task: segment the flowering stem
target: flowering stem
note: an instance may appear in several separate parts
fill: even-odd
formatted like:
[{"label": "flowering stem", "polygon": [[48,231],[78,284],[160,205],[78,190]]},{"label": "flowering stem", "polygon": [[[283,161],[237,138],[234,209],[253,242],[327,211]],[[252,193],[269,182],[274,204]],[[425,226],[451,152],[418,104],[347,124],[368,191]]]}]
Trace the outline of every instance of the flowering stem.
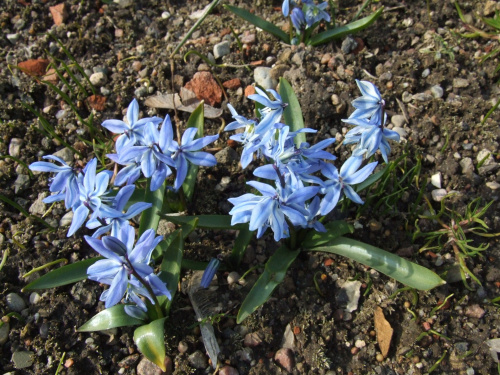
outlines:
[{"label": "flowering stem", "polygon": [[151,287],[138,273],[134,268],[131,262],[129,261],[128,256],[125,256],[133,276],[135,276],[139,281],[146,289],[152,298],[153,299],[158,319],[163,318],[164,316],[157,298],[153,291]]}]

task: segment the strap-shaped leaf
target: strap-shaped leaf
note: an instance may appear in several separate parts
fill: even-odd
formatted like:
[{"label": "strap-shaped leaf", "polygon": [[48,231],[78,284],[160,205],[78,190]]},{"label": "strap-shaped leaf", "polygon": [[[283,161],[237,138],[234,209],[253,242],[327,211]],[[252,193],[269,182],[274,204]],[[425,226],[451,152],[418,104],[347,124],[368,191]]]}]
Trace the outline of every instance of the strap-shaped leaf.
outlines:
[{"label": "strap-shaped leaf", "polygon": [[273,24],[261,18],[256,16],[244,9],[229,5],[225,4],[224,7],[238,16],[251,23],[261,29],[275,36],[280,39],[285,43],[290,44],[290,40],[289,35]]},{"label": "strap-shaped leaf", "polygon": [[164,326],[165,318],[154,320],[154,321],[146,325],[136,328],[134,332],[134,341],[140,352],[147,358],[154,363],[164,371],[166,371],[165,364],[164,365],[165,357]]},{"label": "strap-shaped leaf", "polygon": [[248,225],[244,228],[240,229],[235,241],[230,258],[233,266],[238,268],[244,255],[248,245],[253,236],[254,231],[250,231]]},{"label": "strap-shaped leaf", "polygon": [[97,314],[79,328],[78,327],[77,331],[82,332],[87,332],[100,331],[118,327],[139,325],[144,323],[144,321],[127,315],[124,309],[125,305],[121,304],[116,305],[104,310]]},{"label": "strap-shaped leaf", "polygon": [[179,230],[166,250],[163,254],[163,259],[161,265],[161,272],[159,276],[161,280],[165,282],[171,295],[171,300],[164,296],[159,296],[158,300],[161,305],[164,312],[168,312],[175,295],[177,288],[179,282],[182,262],[184,246],[184,240],[183,231]]},{"label": "strap-shaped leaf", "polygon": [[325,226],[327,232],[323,233],[310,230],[301,244],[301,247],[305,249],[309,249],[323,245],[345,234],[353,233],[354,229],[352,225],[342,220],[328,222]]},{"label": "strap-shaped leaf", "polygon": [[147,186],[145,192],[144,198],[144,202],[148,203],[152,203],[152,207],[142,212],[141,217],[139,228],[139,236],[143,234],[146,230],[151,229],[156,231],[160,218],[160,214],[162,209],[166,186],[166,181],[155,191],[150,191],[150,187],[151,179],[148,179]]},{"label": "strap-shaped leaf", "polygon": [[87,268],[103,257],[97,257],[73,263],[53,270],[35,280],[23,288],[23,291],[37,290],[57,287],[74,283],[83,280],[87,279]]},{"label": "strap-shaped leaf", "polygon": [[315,35],[308,41],[308,44],[313,46],[323,44],[331,41],[345,36],[349,34],[353,34],[366,28],[369,26],[382,14],[384,7],[381,7],[380,9],[368,16],[343,26],[337,27],[333,29],[328,30]]},{"label": "strap-shaped leaf", "polygon": [[[284,121],[290,128],[291,131],[297,131],[304,128],[304,124],[303,117],[301,109],[300,104],[289,82],[285,78],[280,78],[279,93],[282,98],[283,102],[288,104],[283,113]],[[302,142],[306,142],[306,137],[304,133],[299,133],[295,138],[295,143],[298,148]]]},{"label": "strap-shaped leaf", "polygon": [[439,276],[432,271],[424,267],[381,249],[371,245],[345,237],[339,237],[326,245],[310,249],[307,251],[318,251],[336,254],[344,256],[375,269],[400,282],[410,287],[422,290],[428,290],[446,283]]},{"label": "strap-shaped leaf", "polygon": [[271,295],[274,290],[285,278],[286,272],[298,255],[300,250],[293,251],[282,245],[269,259],[266,264],[263,272],[243,302],[237,317],[237,323],[239,324],[259,307],[265,303]]},{"label": "strap-shaped leaf", "polygon": [[[187,128],[194,127],[198,129],[198,130],[194,139],[203,137],[204,131],[204,101],[202,100],[196,109],[192,113],[189,118],[187,124]],[[189,166],[186,178],[183,184],[182,188],[184,192],[186,199],[190,201],[194,192],[199,166],[189,163]]]},{"label": "strap-shaped leaf", "polygon": [[249,226],[246,224],[241,224],[231,225],[232,216],[228,215],[210,215],[188,216],[184,216],[164,215],[163,217],[167,220],[179,225],[185,224],[192,221],[194,218],[198,218],[198,223],[196,227],[206,229],[242,229]]}]

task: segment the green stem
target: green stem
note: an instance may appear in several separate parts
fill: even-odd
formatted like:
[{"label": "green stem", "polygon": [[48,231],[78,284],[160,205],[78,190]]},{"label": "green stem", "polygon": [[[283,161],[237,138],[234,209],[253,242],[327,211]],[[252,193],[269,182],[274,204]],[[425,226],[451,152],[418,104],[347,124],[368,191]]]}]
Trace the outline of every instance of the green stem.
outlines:
[{"label": "green stem", "polygon": [[154,302],[155,308],[158,318],[159,319],[163,318],[164,316],[162,311],[158,300],[151,287],[137,272],[134,268],[132,264],[129,260],[127,256],[126,259],[130,268],[132,272],[132,275],[136,277],[143,286],[145,287],[152,298]]},{"label": "green stem", "polygon": [[63,258],[61,259],[59,259],[52,262],[50,262],[39,267],[33,269],[27,273],[23,275],[23,278],[25,278],[36,272],[37,272],[46,268],[62,262],[66,262],[67,264],[67,259]]}]

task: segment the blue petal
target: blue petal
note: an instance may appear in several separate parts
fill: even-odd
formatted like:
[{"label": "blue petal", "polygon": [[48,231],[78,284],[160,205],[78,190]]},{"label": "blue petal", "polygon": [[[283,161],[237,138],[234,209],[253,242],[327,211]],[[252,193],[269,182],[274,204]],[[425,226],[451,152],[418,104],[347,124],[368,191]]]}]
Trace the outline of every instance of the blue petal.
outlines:
[{"label": "blue petal", "polygon": [[89,209],[84,205],[82,203],[74,212],[74,213],[71,225],[68,231],[67,236],[68,237],[72,236],[83,224],[85,221],[89,213]]},{"label": "blue petal", "polygon": [[128,130],[129,130],[129,126],[123,121],[114,119],[110,119],[103,122],[101,125],[113,133],[117,134],[121,134]]},{"label": "blue petal", "polygon": [[276,189],[271,186],[267,184],[256,181],[248,181],[247,184],[253,187],[258,190],[261,194],[265,196],[272,197],[276,196]]},{"label": "blue petal", "polygon": [[362,182],[368,178],[371,174],[377,165],[379,163],[375,162],[372,162],[367,165],[357,172],[348,177],[343,180],[347,184],[357,184]]},{"label": "blue petal", "polygon": [[134,98],[130,104],[129,104],[127,112],[127,119],[130,127],[138,120],[139,116],[139,106],[137,100]]},{"label": "blue petal", "polygon": [[97,158],[94,158],[87,164],[84,179],[84,186],[87,192],[91,192],[95,186],[96,170],[97,162]]},{"label": "blue petal", "polygon": [[215,156],[206,152],[199,151],[197,152],[186,152],[184,153],[186,158],[187,159],[193,164],[206,167],[211,167],[216,165],[217,163]]},{"label": "blue petal", "polygon": [[200,283],[200,287],[204,288],[208,288],[212,280],[220,265],[220,261],[219,260],[215,258],[211,258],[210,262],[209,263],[205,269]]},{"label": "blue petal", "polygon": [[115,252],[107,248],[103,243],[103,241],[86,235],[84,237],[88,244],[96,251],[101,255],[109,259],[114,261],[114,262],[122,264],[124,260]]},{"label": "blue petal", "polygon": [[105,236],[102,240],[102,244],[103,244],[105,248],[115,253],[120,256],[124,256],[127,255],[127,249],[124,243],[118,239],[114,237],[109,236]]},{"label": "blue petal", "polygon": [[117,194],[114,200],[114,205],[115,209],[119,211],[123,211],[128,201],[131,197],[135,189],[135,185],[129,185],[122,187]]},{"label": "blue petal", "polygon": [[183,151],[197,151],[211,143],[215,141],[219,138],[219,135],[213,135],[211,136],[206,136],[202,138],[199,138],[190,142],[191,143],[182,146]]},{"label": "blue petal", "polygon": [[192,142],[198,131],[198,129],[194,127],[193,127],[186,129],[186,130],[183,135],[181,141],[181,145],[184,150],[184,146],[186,146]]},{"label": "blue petal", "polygon": [[109,308],[120,302],[124,295],[126,290],[128,281],[126,268],[122,267],[121,269],[114,278],[109,289],[105,304],[105,308]]},{"label": "blue petal", "polygon": [[249,227],[251,231],[255,230],[263,225],[269,218],[269,217],[275,209],[276,211],[275,202],[269,199],[264,199],[258,204],[257,204],[252,212]]},{"label": "blue petal", "polygon": [[188,164],[186,158],[185,158],[183,153],[180,153],[176,161],[177,172],[176,177],[174,184],[174,188],[176,191],[181,187],[184,182],[187,175],[188,169]]},{"label": "blue petal", "polygon": [[164,120],[163,124],[162,124],[159,136],[159,145],[161,150],[165,152],[167,151],[167,150],[171,145],[173,138],[173,130],[171,121],[169,115],[167,115]]}]

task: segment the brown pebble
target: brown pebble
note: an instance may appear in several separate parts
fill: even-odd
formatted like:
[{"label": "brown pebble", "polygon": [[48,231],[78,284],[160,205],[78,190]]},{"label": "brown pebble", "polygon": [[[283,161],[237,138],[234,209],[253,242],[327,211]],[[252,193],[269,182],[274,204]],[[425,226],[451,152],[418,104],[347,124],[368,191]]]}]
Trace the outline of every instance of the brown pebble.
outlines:
[{"label": "brown pebble", "polygon": [[329,266],[331,266],[334,262],[334,260],[330,258],[329,258],[324,261],[324,265],[328,267]]},{"label": "brown pebble", "polygon": [[64,367],[66,368],[70,368],[74,363],[74,360],[72,358],[68,358],[64,363]]},{"label": "brown pebble", "polygon": [[376,331],[374,330],[372,330],[369,332],[370,336],[375,337],[376,335]]},{"label": "brown pebble", "polygon": [[393,83],[392,81],[388,81],[386,84],[386,88],[388,89],[392,89],[393,87]]},{"label": "brown pebble", "polygon": [[292,372],[293,369],[295,364],[293,351],[291,349],[287,348],[280,348],[276,353],[274,357],[274,359],[278,365],[279,365],[283,368],[288,372]]},{"label": "brown pebble", "polygon": [[142,63],[141,62],[136,60],[136,61],[133,62],[132,65],[133,70],[137,71],[137,72],[141,70],[142,66]]},{"label": "brown pebble", "polygon": [[422,325],[425,331],[429,331],[431,328],[431,327],[430,323],[426,322],[425,321]]},{"label": "brown pebble", "polygon": [[250,85],[246,87],[244,93],[245,97],[247,97],[256,93],[256,91],[254,87]]},{"label": "brown pebble", "polygon": [[405,301],[404,303],[404,307],[407,309],[409,309],[411,307],[411,303],[409,301]]},{"label": "brown pebble", "polygon": [[230,366],[223,366],[219,371],[219,375],[239,375],[239,372],[234,368]]},{"label": "brown pebble", "polygon": [[246,347],[256,347],[262,343],[262,339],[259,333],[255,332],[253,332],[245,335],[243,345]]},{"label": "brown pebble", "polygon": [[413,356],[412,358],[412,362],[416,364],[416,363],[420,362],[420,358],[417,356]]},{"label": "brown pebble", "polygon": [[356,355],[359,351],[360,349],[356,347],[352,347],[351,349],[351,353],[352,355]]},{"label": "brown pebble", "polygon": [[382,362],[384,360],[384,356],[380,353],[379,352],[376,356],[376,360],[379,362]]},{"label": "brown pebble", "polygon": [[479,319],[483,317],[485,313],[485,310],[481,308],[478,304],[474,304],[470,306],[468,306],[465,310],[465,314],[467,317]]},{"label": "brown pebble", "polygon": [[301,328],[297,326],[296,325],[293,329],[293,333],[296,335],[300,334],[301,332]]},{"label": "brown pebble", "polygon": [[241,81],[239,78],[236,78],[223,82],[223,87],[225,87],[227,89],[236,89],[240,87],[241,87]]}]

